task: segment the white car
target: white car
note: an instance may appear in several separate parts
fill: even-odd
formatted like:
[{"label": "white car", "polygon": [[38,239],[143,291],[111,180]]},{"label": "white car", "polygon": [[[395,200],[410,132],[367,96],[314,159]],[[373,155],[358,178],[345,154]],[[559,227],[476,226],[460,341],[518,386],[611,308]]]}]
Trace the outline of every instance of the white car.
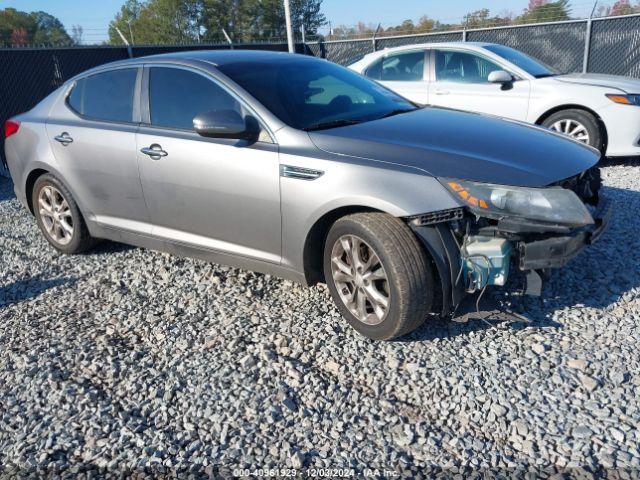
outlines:
[{"label": "white car", "polygon": [[486,113],[541,125],[568,135],[574,139],[594,146],[610,157],[640,155],[640,80],[626,77],[595,74],[561,74],[543,63],[517,50],[502,45],[487,43],[456,42],[413,45],[387,49],[369,54],[349,67],[375,80],[416,103]]}]

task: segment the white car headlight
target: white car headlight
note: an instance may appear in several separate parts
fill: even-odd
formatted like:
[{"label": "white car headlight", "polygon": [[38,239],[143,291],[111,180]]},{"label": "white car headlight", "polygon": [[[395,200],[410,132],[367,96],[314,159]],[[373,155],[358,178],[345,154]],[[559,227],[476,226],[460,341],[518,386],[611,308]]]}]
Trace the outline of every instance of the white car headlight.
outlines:
[{"label": "white car headlight", "polygon": [[627,105],[633,105],[640,106],[640,95],[636,94],[606,94],[606,97],[615,103]]},{"label": "white car headlight", "polygon": [[573,191],[558,187],[540,188],[518,187],[452,179],[441,179],[442,184],[475,213],[479,216],[493,218],[513,217],[536,221],[559,224],[575,227],[593,224],[594,220],[584,204]]}]

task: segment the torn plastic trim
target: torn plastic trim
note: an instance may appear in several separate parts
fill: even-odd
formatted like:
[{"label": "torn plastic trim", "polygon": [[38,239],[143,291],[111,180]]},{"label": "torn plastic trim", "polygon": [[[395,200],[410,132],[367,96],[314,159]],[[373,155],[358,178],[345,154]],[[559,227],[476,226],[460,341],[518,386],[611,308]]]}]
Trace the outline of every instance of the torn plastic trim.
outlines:
[{"label": "torn plastic trim", "polygon": [[441,315],[445,316],[455,309],[466,295],[462,282],[457,281],[460,277],[461,265],[460,248],[448,223],[419,226],[409,222],[410,227],[418,237],[432,257],[440,279],[443,298]]},{"label": "torn plastic trim", "polygon": [[612,215],[613,210],[611,202],[605,198],[601,198],[596,211],[594,224],[590,227],[579,230],[572,235],[552,236],[548,238],[532,241],[523,241],[519,243],[519,268],[523,271],[562,267],[588,246],[596,242],[606,229]]}]

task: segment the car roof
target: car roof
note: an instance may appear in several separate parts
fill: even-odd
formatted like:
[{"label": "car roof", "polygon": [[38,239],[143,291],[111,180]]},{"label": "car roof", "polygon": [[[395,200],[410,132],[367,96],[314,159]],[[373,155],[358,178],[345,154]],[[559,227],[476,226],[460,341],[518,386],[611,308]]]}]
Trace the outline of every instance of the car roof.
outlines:
[{"label": "car roof", "polygon": [[410,50],[422,48],[432,48],[463,47],[475,49],[491,46],[496,44],[488,42],[431,42],[429,43],[412,44],[386,48],[373,52],[368,55],[374,55],[383,52]]},{"label": "car roof", "polygon": [[[185,51],[140,57],[134,60],[140,61],[157,60],[194,60],[205,61],[217,66],[221,66],[232,62],[243,61],[247,62],[258,61],[276,61],[286,59],[291,60],[292,56],[290,53],[282,51],[248,50],[191,50]],[[296,55],[296,57],[306,57],[303,55]]]},{"label": "car roof", "polygon": [[395,47],[388,47],[363,55],[358,56],[348,63],[348,65],[354,65],[365,60],[369,61],[383,57],[391,53],[398,52],[409,51],[419,49],[444,48],[464,48],[477,51],[485,47],[497,45],[499,44],[487,42],[434,42],[414,44],[403,45]]},{"label": "car roof", "polygon": [[177,63],[192,64],[196,62],[204,62],[216,67],[238,62],[267,62],[271,63],[284,62],[325,61],[313,56],[277,51],[251,50],[189,50],[138,57],[106,63],[85,71],[73,77],[69,81],[101,71],[132,65],[139,65],[143,63]]}]

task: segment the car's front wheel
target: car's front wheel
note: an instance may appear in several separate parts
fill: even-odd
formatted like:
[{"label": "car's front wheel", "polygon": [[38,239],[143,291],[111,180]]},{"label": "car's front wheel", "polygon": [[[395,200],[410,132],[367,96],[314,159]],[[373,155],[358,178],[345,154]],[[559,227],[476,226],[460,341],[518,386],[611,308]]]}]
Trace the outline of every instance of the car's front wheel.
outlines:
[{"label": "car's front wheel", "polygon": [[358,332],[371,339],[380,340],[390,339],[406,334],[421,325],[429,314],[433,300],[434,284],[432,268],[425,251],[406,224],[399,219],[383,213],[360,213],[343,217],[334,223],[327,236],[324,252],[324,268],[325,278],[333,299],[341,313]]},{"label": "car's front wheel", "polygon": [[554,113],[542,122],[542,125],[554,131],[568,136],[573,139],[589,145],[603,152],[604,145],[604,136],[600,125],[598,121],[591,113],[577,109],[568,109]]},{"label": "car's front wheel", "polygon": [[32,197],[32,204],[39,228],[49,243],[60,252],[71,254],[82,252],[93,246],[94,241],[90,236],[88,230],[77,205],[68,189],[54,176],[50,174],[44,174],[37,179],[34,185]]}]

